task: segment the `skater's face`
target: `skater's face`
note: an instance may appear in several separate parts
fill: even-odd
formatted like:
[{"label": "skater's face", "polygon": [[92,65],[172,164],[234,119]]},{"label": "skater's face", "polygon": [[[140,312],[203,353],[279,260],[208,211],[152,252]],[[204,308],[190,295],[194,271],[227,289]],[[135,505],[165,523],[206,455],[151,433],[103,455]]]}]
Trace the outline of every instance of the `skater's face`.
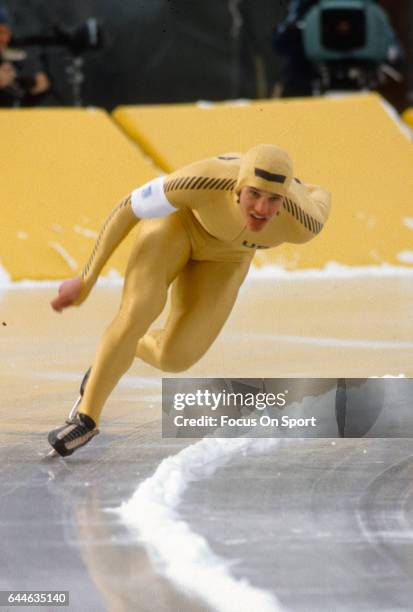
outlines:
[{"label": "skater's face", "polygon": [[242,188],[240,194],[240,208],[246,222],[247,229],[254,232],[258,232],[262,231],[275,215],[279,213],[283,204],[283,196],[269,192],[247,185]]}]

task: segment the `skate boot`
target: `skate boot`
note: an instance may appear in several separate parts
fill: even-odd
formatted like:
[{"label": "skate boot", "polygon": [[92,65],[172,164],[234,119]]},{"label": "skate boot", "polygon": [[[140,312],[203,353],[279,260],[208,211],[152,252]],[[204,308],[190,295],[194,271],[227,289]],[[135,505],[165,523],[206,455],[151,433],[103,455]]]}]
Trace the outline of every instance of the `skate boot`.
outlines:
[{"label": "skate boot", "polygon": [[48,438],[49,443],[58,454],[62,456],[66,456],[71,455],[74,451],[88,443],[93,437],[99,433],[95,423],[92,418],[87,415],[79,413],[72,418],[66,420],[66,424],[59,428],[53,430],[49,433]]},{"label": "skate boot", "polygon": [[[99,433],[93,420],[86,415],[78,414],[77,410],[80,404],[91,372],[91,368],[89,368],[83,378],[80,387],[80,393],[70,413],[65,426],[53,430],[49,433],[48,440],[53,448],[47,455],[48,459],[59,455],[64,456],[70,455],[78,448],[84,445],[95,435]],[[66,448],[66,441],[68,445]]]}]

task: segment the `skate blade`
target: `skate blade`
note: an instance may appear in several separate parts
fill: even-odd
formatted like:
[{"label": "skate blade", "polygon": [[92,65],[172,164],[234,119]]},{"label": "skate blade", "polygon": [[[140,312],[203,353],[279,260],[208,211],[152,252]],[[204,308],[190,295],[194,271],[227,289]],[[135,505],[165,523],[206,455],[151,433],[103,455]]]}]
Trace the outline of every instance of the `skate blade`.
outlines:
[{"label": "skate blade", "polygon": [[[68,419],[70,420],[74,419],[77,413],[78,406],[80,405],[82,399],[82,395],[79,395],[72,409],[69,414]],[[45,461],[46,460],[52,459],[61,456],[56,450],[52,448],[44,457]]]},{"label": "skate blade", "polygon": [[43,456],[42,461],[47,461],[60,457],[60,454],[54,449],[52,449],[44,455]]},{"label": "skate blade", "polygon": [[64,461],[65,457],[61,455],[56,451],[52,448],[51,450],[46,453],[41,454],[40,452],[39,455],[41,455],[40,462],[46,464],[56,464],[57,461],[60,466],[62,461],[65,465],[66,462]]}]

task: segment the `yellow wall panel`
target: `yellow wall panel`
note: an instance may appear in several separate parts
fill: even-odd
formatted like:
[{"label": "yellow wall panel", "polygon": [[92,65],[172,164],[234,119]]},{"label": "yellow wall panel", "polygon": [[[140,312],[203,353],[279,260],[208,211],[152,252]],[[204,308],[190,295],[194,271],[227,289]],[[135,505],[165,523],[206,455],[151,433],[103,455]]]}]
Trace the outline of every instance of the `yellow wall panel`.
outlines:
[{"label": "yellow wall panel", "polygon": [[[14,279],[64,278],[79,273],[90,255],[98,232],[110,211],[130,190],[157,175],[157,168],[140,151],[141,147],[165,172],[195,160],[226,151],[242,151],[259,142],[274,142],[290,151],[295,162],[296,173],[302,180],[327,186],[333,194],[333,213],[325,231],[311,243],[303,246],[287,245],[257,254],[255,264],[278,263],[289,269],[320,267],[333,260],[346,265],[378,264],[384,262],[400,265],[413,265],[413,219],[412,206],[413,180],[413,150],[411,144],[387,112],[378,95],[367,95],[335,99],[260,101],[240,106],[222,103],[205,108],[194,105],[139,107],[121,107],[113,114],[127,136],[115,124],[104,111],[79,109],[0,110],[0,126],[2,137],[0,263]],[[107,266],[122,272],[133,238],[128,238]]]},{"label": "yellow wall panel", "polygon": [[[156,170],[102,110],[71,109],[19,110],[0,110],[0,132],[2,136],[1,175],[0,191],[2,218],[0,234],[0,263],[15,281],[24,278],[39,279],[65,278],[80,272],[92,251],[96,236],[104,220],[117,203],[133,188],[157,175]],[[108,265],[121,271],[129,248],[126,242]]]}]

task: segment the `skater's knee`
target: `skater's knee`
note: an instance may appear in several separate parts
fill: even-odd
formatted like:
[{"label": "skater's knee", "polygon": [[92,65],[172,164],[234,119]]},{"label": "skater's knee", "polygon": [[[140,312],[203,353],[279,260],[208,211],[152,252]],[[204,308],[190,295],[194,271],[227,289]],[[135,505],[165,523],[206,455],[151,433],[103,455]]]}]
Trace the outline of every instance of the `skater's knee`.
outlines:
[{"label": "skater's knee", "polygon": [[187,370],[199,360],[199,356],[193,352],[189,351],[172,352],[174,351],[163,351],[160,357],[160,361],[159,366],[161,370],[166,372],[177,373],[182,372]]}]

